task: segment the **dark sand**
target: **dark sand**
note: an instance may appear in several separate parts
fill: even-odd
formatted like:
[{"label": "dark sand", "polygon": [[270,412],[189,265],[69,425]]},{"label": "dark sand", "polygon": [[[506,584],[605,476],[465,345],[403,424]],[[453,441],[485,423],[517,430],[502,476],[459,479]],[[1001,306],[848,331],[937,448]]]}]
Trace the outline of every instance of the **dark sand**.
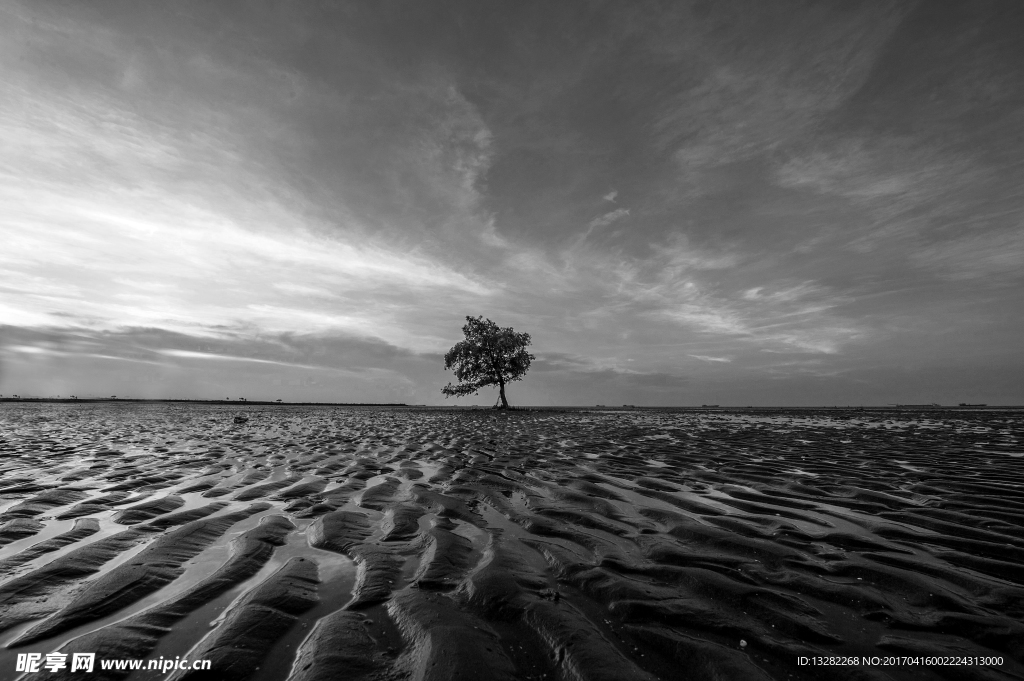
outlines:
[{"label": "dark sand", "polygon": [[[209,658],[212,674],[138,672],[132,678],[306,680],[336,679],[551,680],[756,679],[1024,679],[1024,412],[990,410],[904,411],[545,411],[505,413],[466,410],[125,404],[7,404],[0,406],[0,646],[0,679],[13,679],[17,653],[96,652],[99,658]],[[800,657],[857,656],[857,666],[800,666]],[[92,675],[40,672],[31,678],[127,678],[98,668]],[[968,658],[972,666],[925,664],[928,656]],[[917,664],[864,664],[871,657],[909,656]]]}]

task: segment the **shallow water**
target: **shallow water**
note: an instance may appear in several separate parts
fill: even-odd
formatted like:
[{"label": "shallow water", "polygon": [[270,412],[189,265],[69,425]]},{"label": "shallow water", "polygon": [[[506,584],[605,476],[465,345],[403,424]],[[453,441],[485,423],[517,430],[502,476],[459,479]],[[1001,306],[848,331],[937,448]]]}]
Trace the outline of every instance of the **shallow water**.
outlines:
[{"label": "shallow water", "polygon": [[[78,638],[103,632],[204,582],[230,555],[229,542],[270,516],[287,516],[295,526],[258,569],[178,620],[142,656],[184,656],[246,596],[295,556],[317,563],[316,601],[262,639],[256,680],[303,679],[318,665],[340,664],[310,638],[305,668],[292,667],[308,636],[325,617],[347,608],[361,611],[372,645],[356,653],[381,678],[408,676],[472,656],[489,677],[502,678],[663,678],[754,678],[1024,678],[1024,462],[1020,457],[1024,413],[1017,411],[813,411],[546,410],[508,413],[469,410],[125,404],[3,404],[0,415],[0,562],[71,530],[75,521],[55,519],[71,508],[122,490],[131,494],[117,502],[102,501],[81,517],[98,519],[100,531],[6,569],[0,577],[0,676],[13,679],[17,653],[71,650]],[[267,504],[182,559],[169,558],[172,572],[111,612],[19,646],[17,639],[43,622],[56,622],[110,570],[137,560],[160,537],[258,504]],[[944,667],[926,664],[816,669],[796,664],[798,656],[1002,657],[998,666]],[[131,527],[145,530],[139,542],[65,582],[46,567]],[[117,512],[174,495],[185,503],[127,526],[117,523]],[[219,502],[223,509],[167,527],[148,525]],[[374,555],[359,578],[355,562]],[[447,650],[453,631],[463,647]]]}]

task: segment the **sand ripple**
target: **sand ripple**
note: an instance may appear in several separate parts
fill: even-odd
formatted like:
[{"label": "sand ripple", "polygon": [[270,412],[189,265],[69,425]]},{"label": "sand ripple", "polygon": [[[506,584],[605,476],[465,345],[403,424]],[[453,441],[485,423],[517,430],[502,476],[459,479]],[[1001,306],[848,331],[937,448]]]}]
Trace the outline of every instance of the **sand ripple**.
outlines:
[{"label": "sand ripple", "polygon": [[[209,657],[217,673],[173,677],[308,681],[315,679],[853,679],[1024,678],[1024,413],[1011,411],[540,411],[503,414],[466,410],[120,405],[9,405],[0,413],[0,676],[10,677],[17,652],[94,651],[105,657]],[[847,667],[824,670],[797,666],[798,656],[884,656],[888,654],[1001,656],[996,667]],[[123,672],[97,672],[90,678],[126,678]]]}]

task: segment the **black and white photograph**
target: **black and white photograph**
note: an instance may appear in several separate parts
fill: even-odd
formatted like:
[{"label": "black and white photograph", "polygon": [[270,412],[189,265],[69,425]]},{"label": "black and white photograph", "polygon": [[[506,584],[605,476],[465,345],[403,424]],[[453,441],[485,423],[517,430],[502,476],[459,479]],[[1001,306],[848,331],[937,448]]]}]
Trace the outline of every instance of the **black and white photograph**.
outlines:
[{"label": "black and white photograph", "polygon": [[1024,0],[0,0],[0,681],[1024,681]]}]

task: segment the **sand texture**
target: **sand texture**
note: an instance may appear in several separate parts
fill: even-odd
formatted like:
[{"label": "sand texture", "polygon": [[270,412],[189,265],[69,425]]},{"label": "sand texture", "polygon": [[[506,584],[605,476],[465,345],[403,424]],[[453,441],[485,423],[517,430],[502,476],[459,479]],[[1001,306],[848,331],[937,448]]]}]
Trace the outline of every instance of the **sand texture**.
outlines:
[{"label": "sand texture", "polygon": [[[89,676],[63,671],[16,674],[17,653],[96,652],[99,659],[209,659],[212,671],[176,670],[160,678],[274,681],[541,680],[587,681],[857,679],[1024,679],[1024,412],[995,410],[893,411],[544,410],[507,413],[478,410],[115,404],[7,404],[0,414],[0,679],[146,679],[156,672],[97,669]],[[919,661],[823,667],[798,664],[798,658],[873,657]],[[975,662],[945,665],[923,662],[934,656]]]}]

